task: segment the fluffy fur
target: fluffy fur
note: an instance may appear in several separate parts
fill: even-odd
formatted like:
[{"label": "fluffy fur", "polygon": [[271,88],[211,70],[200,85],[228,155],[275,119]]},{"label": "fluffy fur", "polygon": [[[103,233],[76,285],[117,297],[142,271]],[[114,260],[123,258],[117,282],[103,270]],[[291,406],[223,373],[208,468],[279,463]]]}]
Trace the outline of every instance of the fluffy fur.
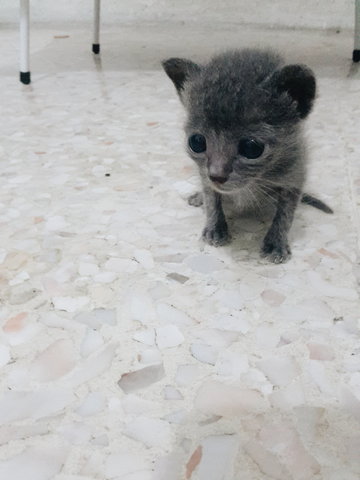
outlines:
[{"label": "fluffy fur", "polygon": [[[194,205],[204,203],[206,214],[206,223],[203,233],[204,240],[214,246],[224,245],[231,240],[222,204],[224,196],[230,197],[242,208],[253,206],[262,209],[268,202],[277,204],[273,220],[262,246],[262,254],[275,263],[285,262],[291,254],[288,242],[288,234],[299,199],[329,213],[331,209],[315,198],[302,193],[306,170],[306,149],[301,126],[303,121],[311,111],[316,91],[316,82],[313,72],[305,65],[285,65],[282,57],[271,51],[252,50],[248,49],[224,53],[215,57],[207,64],[202,66],[185,59],[173,58],[163,62],[164,69],[174,84],[187,113],[185,131],[188,138],[195,134],[206,138],[206,150],[197,154],[187,145],[188,153],[198,166],[202,182],[203,192],[190,197],[189,202]],[[262,146],[264,152],[257,158],[246,158],[239,147],[240,139],[253,139]]]}]

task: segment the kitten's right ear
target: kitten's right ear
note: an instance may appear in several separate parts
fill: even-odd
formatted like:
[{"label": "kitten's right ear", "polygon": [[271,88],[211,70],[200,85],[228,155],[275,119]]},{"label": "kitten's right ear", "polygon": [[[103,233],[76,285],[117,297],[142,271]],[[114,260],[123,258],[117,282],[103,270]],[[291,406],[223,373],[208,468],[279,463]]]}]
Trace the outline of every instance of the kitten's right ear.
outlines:
[{"label": "kitten's right ear", "polygon": [[275,85],[278,92],[281,93],[286,92],[297,105],[297,110],[300,118],[305,118],[311,111],[316,92],[316,82],[314,74],[310,68],[304,65],[296,64],[292,65],[287,65],[275,73],[272,80]]},{"label": "kitten's right ear", "polygon": [[192,77],[200,72],[201,67],[193,62],[185,59],[177,58],[171,58],[161,63],[166,73],[174,84],[180,97],[184,89],[185,83]]}]

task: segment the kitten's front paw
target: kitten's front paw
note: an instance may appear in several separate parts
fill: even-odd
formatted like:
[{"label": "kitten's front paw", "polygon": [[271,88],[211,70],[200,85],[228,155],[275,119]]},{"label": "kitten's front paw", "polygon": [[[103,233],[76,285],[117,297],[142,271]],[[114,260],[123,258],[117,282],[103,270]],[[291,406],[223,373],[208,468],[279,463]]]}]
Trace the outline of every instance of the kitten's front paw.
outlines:
[{"label": "kitten's front paw", "polygon": [[262,257],[268,258],[272,262],[276,264],[285,263],[290,259],[291,255],[291,251],[289,245],[286,243],[277,242],[271,241],[267,241],[265,237],[261,252]]},{"label": "kitten's front paw", "polygon": [[203,196],[202,192],[196,192],[196,193],[191,195],[188,199],[188,204],[195,207],[199,207],[203,205]]},{"label": "kitten's front paw", "polygon": [[207,243],[212,246],[218,247],[219,246],[223,246],[231,242],[231,236],[228,230],[228,227],[226,223],[222,223],[215,226],[206,226],[203,231],[202,235],[202,239]]}]

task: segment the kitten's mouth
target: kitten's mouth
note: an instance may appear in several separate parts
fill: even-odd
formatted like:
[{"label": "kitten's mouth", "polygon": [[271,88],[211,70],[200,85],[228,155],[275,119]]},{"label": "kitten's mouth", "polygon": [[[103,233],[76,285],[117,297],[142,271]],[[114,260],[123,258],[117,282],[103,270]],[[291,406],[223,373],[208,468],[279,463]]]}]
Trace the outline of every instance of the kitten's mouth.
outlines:
[{"label": "kitten's mouth", "polygon": [[236,181],[228,180],[225,182],[218,182],[214,181],[209,178],[209,183],[212,189],[219,193],[231,195],[240,191],[248,185],[248,183],[246,180],[242,182],[239,180]]},{"label": "kitten's mouth", "polygon": [[226,194],[231,194],[233,191],[233,189],[224,183],[215,182],[210,180],[210,182],[209,182],[212,188],[219,193]]}]

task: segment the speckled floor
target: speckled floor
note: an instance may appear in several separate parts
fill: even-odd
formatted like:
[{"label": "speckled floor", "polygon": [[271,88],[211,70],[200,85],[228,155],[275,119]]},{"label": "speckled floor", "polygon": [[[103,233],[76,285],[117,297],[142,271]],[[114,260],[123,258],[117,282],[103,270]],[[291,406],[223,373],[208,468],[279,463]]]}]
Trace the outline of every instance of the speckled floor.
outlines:
[{"label": "speckled floor", "polygon": [[[0,38],[12,45],[0,61],[1,86],[0,295],[0,478],[22,480],[308,480],[357,480],[360,475],[360,330],[359,313],[360,89],[360,73],[350,65],[351,34],[311,32],[241,32],[249,44],[272,43],[288,52],[290,45],[297,45],[296,60],[308,61],[318,74],[319,98],[308,125],[311,163],[307,190],[318,195],[335,209],[333,217],[300,205],[292,231],[293,258],[288,264],[277,266],[260,259],[257,251],[266,226],[248,217],[232,226],[234,241],[229,247],[214,249],[198,242],[204,214],[184,201],[198,186],[195,168],[182,150],[182,111],[171,84],[156,65],[160,57],[182,53],[176,35],[169,35],[169,30],[151,27],[154,31],[141,37],[150,53],[154,36],[163,44],[135,67],[142,46],[137,43],[125,66],[121,64],[121,34],[115,31],[105,34],[103,65],[79,45],[79,31],[73,29],[68,40],[52,38],[65,32],[36,29],[32,87],[18,84],[13,52],[17,33],[11,29],[0,32]],[[205,56],[227,34],[220,27],[211,41],[196,52]],[[80,54],[78,69],[68,52]],[[183,49],[187,55],[191,49],[191,40],[186,40]],[[309,43],[301,54],[301,41]],[[234,30],[229,42],[235,46]]]}]

